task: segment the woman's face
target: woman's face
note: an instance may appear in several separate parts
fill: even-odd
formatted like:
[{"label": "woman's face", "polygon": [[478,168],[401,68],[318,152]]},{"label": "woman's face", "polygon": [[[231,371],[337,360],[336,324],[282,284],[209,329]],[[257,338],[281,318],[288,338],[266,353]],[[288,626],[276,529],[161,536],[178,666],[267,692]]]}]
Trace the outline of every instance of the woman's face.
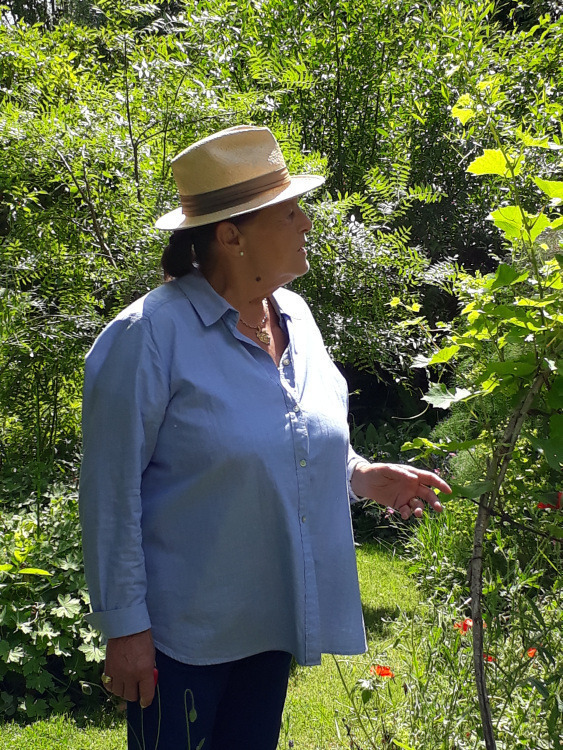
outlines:
[{"label": "woman's face", "polygon": [[241,247],[255,277],[271,287],[281,286],[306,273],[309,269],[306,251],[304,247],[306,233],[312,228],[312,222],[300,207],[297,198],[295,198],[262,209],[240,225]]}]

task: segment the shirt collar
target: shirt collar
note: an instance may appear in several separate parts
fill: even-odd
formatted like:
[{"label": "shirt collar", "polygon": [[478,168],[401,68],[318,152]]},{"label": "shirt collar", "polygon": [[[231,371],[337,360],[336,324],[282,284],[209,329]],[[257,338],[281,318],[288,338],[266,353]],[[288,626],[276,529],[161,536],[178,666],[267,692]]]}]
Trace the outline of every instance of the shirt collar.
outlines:
[{"label": "shirt collar", "polygon": [[215,291],[200,271],[196,270],[178,279],[174,282],[190,301],[205,326],[210,326],[217,322],[226,313],[231,310],[238,315],[238,313],[226,300]]},{"label": "shirt collar", "polygon": [[[177,285],[182,292],[190,301],[205,326],[210,326],[214,324],[228,312],[232,311],[238,318],[239,313],[221,296],[216,292],[199,270],[195,269],[194,271],[172,282]],[[293,295],[283,288],[279,288],[272,294],[270,298],[277,312],[286,319],[299,319],[301,315],[293,301]]]}]

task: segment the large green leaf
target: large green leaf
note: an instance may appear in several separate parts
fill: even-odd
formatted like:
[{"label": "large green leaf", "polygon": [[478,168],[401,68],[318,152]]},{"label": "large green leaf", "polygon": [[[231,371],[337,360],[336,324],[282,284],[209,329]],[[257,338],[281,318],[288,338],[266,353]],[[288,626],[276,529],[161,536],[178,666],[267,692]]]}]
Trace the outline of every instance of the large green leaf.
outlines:
[{"label": "large green leaf", "polygon": [[551,198],[559,198],[563,199],[563,181],[557,180],[546,180],[539,178],[534,178],[534,181],[539,188]]},{"label": "large green leaf", "polygon": [[490,481],[485,481],[477,482],[462,486],[449,482],[452,489],[452,494],[456,496],[473,499],[477,498],[493,489],[493,482],[489,480]]},{"label": "large green leaf", "polygon": [[460,347],[456,344],[446,347],[445,347],[434,353],[430,359],[428,364],[432,365],[435,364],[446,363],[459,351]]},{"label": "large green leaf", "polygon": [[527,279],[529,274],[527,270],[523,272],[513,266],[501,263],[497,269],[493,282],[490,288],[492,290],[512,285],[518,283]]},{"label": "large green leaf", "polygon": [[521,170],[522,164],[522,158],[518,157],[510,161],[500,149],[485,149],[483,154],[475,159],[467,168],[467,172],[478,175],[495,174],[507,177],[511,175],[511,167],[515,175],[518,175]]},{"label": "large green leaf", "polygon": [[58,600],[60,606],[53,609],[53,613],[56,617],[72,619],[81,613],[82,609],[82,603],[77,599],[72,597],[68,594],[62,595],[64,596],[59,595]]},{"label": "large green leaf", "polygon": [[522,211],[521,207],[514,205],[499,208],[487,217],[492,220],[497,227],[503,231],[508,240],[528,238],[533,242],[544,230],[550,226],[550,219],[544,214],[540,214],[532,215]]},{"label": "large green leaf", "polygon": [[457,388],[452,392],[442,383],[433,383],[430,387],[428,393],[421,398],[426,401],[436,408],[447,409],[454,403],[461,401],[473,395],[471,391],[463,388]]}]

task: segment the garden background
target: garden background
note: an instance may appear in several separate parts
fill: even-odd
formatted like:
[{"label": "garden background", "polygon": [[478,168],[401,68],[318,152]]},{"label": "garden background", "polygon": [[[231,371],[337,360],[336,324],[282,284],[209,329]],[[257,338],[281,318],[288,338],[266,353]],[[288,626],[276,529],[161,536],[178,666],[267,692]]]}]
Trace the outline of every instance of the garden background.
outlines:
[{"label": "garden background", "polygon": [[[119,747],[123,724],[98,685],[104,648],[82,619],[89,606],[82,571],[76,497],[80,455],[80,396],[83,358],[94,338],[119,309],[161,282],[162,236],[152,228],[155,217],[177,204],[169,159],[192,141],[240,122],[268,125],[279,139],[291,172],[324,172],[327,186],[304,202],[315,224],[307,240],[312,270],[292,286],[307,298],[334,358],[351,383],[351,435],[358,452],[380,461],[412,461],[441,472],[455,487],[442,515],[407,525],[368,505],[353,508],[371,649],[365,659],[325,661],[319,673],[295,669],[280,746],[299,748],[559,748],[563,746],[562,482],[563,434],[563,210],[563,25],[561,3],[403,0],[183,0],[136,5],[132,0],[15,0],[0,8],[0,368],[0,718],[0,748],[22,747],[21,723],[39,721],[34,748],[53,730],[59,747]],[[65,740],[69,727],[80,727],[77,740]],[[100,721],[110,734],[94,740]]]}]

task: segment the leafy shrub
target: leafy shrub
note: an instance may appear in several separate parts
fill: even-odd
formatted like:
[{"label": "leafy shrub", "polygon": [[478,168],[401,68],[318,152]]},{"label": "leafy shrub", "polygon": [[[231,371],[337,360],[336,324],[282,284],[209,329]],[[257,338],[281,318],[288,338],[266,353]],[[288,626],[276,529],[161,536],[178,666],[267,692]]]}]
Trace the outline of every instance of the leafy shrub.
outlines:
[{"label": "leafy shrub", "polygon": [[0,518],[0,533],[3,540],[0,556],[0,718],[24,716],[32,718],[55,712],[64,712],[88,702],[92,684],[99,684],[100,665],[103,655],[99,634],[90,629],[83,619],[88,610],[89,598],[85,588],[79,530],[76,492],[65,489],[55,489],[37,503],[33,497],[14,512],[4,512]]},{"label": "leafy shrub", "polygon": [[[447,585],[442,567],[430,571],[424,583],[425,589],[435,583],[440,587],[441,596],[409,617],[403,615],[392,624],[392,634],[377,653],[370,654],[371,666],[354,685],[341,668],[340,673],[348,687],[350,713],[346,721],[355,743],[351,747],[373,748],[398,747],[404,750],[434,750],[438,748],[469,750],[484,746],[477,699],[472,681],[473,663],[471,640],[472,621],[467,617],[467,610],[458,599],[459,589],[446,596]],[[491,699],[498,713],[496,728],[499,748],[542,750],[560,747],[561,715],[558,692],[563,674],[563,637],[562,580],[560,575],[551,588],[539,590],[530,599],[530,579],[534,572],[531,568],[515,571],[503,584],[510,593],[510,610],[487,614],[483,658],[486,665]],[[434,546],[435,559],[441,558],[441,549]]]}]

